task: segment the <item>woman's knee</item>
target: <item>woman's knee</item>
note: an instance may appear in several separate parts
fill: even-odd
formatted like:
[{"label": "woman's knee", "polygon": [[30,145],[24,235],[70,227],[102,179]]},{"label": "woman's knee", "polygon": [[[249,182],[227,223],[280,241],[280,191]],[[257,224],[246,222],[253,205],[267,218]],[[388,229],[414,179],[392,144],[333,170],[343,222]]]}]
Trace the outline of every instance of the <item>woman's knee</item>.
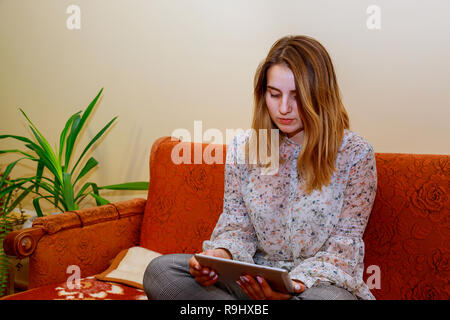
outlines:
[{"label": "woman's knee", "polygon": [[144,275],[143,282],[144,289],[145,289],[155,282],[156,279],[161,275],[164,270],[167,270],[168,261],[169,259],[167,255],[163,255],[155,258],[150,262],[146,268]]},{"label": "woman's knee", "polygon": [[298,296],[303,300],[356,300],[358,298],[345,289],[334,285],[329,283],[320,283],[315,286],[308,289]]},{"label": "woman's knee", "polygon": [[165,283],[169,283],[177,275],[175,274],[180,272],[180,269],[184,268],[185,261],[189,261],[187,255],[175,254],[169,254],[155,257],[148,265],[145,271],[143,280],[143,284],[144,290],[149,298],[151,291],[154,295],[156,293],[163,287]]}]

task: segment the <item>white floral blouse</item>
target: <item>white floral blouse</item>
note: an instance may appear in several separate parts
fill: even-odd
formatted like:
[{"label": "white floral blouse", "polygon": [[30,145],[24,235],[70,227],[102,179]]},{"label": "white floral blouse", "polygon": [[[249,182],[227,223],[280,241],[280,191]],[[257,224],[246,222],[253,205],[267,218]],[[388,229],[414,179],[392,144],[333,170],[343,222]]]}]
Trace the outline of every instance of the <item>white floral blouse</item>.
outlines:
[{"label": "white floral blouse", "polygon": [[227,149],[226,160],[223,211],[209,240],[203,243],[203,250],[218,248],[227,248],[235,260],[288,269],[292,278],[302,281],[309,288],[322,281],[327,281],[346,289],[361,299],[375,299],[363,279],[364,242],[362,238],[372,207],[376,192],[377,180],[375,157],[372,146],[360,136],[350,130],[345,130],[344,137],[336,162],[336,171],[329,185],[322,187],[322,191],[315,190],[309,195],[305,194],[302,181],[298,176],[296,168],[296,160],[302,147],[284,135],[280,145],[280,157],[284,157],[287,161],[279,167],[278,173],[274,175],[261,174],[260,169],[249,169],[242,150],[249,136],[250,129],[243,133],[236,135]]}]

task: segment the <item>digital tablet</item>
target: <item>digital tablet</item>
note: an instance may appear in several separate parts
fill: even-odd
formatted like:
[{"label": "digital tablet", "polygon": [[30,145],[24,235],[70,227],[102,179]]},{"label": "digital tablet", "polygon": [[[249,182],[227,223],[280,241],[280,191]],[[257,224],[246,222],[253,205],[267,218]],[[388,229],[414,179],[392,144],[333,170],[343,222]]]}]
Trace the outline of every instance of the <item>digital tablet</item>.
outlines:
[{"label": "digital tablet", "polygon": [[284,269],[264,266],[227,259],[204,255],[199,254],[195,254],[195,257],[200,264],[205,267],[208,267],[215,270],[219,277],[219,281],[223,283],[230,284],[235,283],[244,273],[255,277],[258,275],[264,278],[270,285],[273,290],[284,293],[292,293],[294,292],[288,271]]}]

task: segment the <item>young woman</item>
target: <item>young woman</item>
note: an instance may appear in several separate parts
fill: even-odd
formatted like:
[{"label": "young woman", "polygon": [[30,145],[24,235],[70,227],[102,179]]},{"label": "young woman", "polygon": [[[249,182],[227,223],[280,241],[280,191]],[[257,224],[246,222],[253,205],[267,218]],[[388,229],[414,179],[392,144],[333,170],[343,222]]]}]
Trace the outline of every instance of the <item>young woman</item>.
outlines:
[{"label": "young woman", "polygon": [[[373,146],[349,129],[349,118],[342,103],[332,62],[326,50],[318,41],[306,36],[287,36],[277,41],[256,71],[254,86],[255,102],[252,129],[237,135],[226,150],[225,187],[223,211],[209,241],[203,243],[203,254],[288,269],[296,294],[284,294],[273,290],[264,278],[244,275],[233,285],[222,284],[216,272],[200,265],[192,254],[166,255],[152,261],[147,268],[144,278],[144,288],[150,299],[375,299],[363,280],[364,243],[362,238],[372,207],[376,192],[377,179]],[[269,155],[277,150],[271,150],[271,129],[279,129],[279,160],[277,173],[264,174],[271,163],[249,162],[250,144],[257,143],[257,149],[266,147]],[[268,130],[267,146],[259,145],[260,128]]]}]

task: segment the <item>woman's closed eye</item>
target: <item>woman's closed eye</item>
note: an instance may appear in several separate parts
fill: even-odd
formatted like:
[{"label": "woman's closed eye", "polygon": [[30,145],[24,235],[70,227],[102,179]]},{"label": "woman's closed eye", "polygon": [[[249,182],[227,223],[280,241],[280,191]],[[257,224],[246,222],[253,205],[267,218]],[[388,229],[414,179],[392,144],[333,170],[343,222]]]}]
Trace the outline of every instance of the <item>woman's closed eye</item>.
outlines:
[{"label": "woman's closed eye", "polygon": [[[274,98],[278,98],[282,96],[280,95],[282,94],[276,93],[269,92],[270,96],[270,97]],[[295,100],[296,98],[296,94],[294,93],[290,95],[291,98]]]}]

